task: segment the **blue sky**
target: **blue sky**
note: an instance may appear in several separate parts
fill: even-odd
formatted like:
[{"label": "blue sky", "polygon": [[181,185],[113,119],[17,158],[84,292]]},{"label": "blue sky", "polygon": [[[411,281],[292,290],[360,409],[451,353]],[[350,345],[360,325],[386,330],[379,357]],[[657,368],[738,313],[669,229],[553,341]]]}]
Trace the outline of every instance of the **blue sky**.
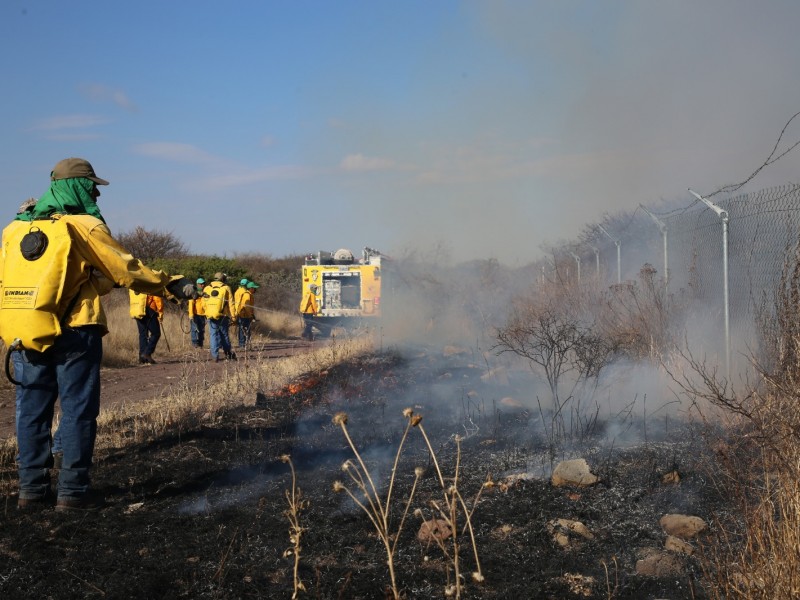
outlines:
[{"label": "blue sky", "polygon": [[[541,245],[575,237],[584,223],[663,198],[692,200],[687,187],[709,194],[721,186],[743,180],[765,160],[787,120],[800,109],[800,3],[793,1],[463,1],[163,1],[112,2],[104,1],[4,0],[0,5],[0,63],[4,82],[0,116],[0,182],[9,220],[23,199],[44,193],[52,165],[68,156],[85,157],[110,184],[99,203],[114,233],[142,227],[174,232],[193,252],[224,255],[256,251],[274,256],[367,245],[396,256],[442,248],[455,261],[492,256],[517,267],[539,257]],[[748,190],[797,181],[800,149],[760,173]],[[786,131],[786,145],[800,139],[800,122]]]}]

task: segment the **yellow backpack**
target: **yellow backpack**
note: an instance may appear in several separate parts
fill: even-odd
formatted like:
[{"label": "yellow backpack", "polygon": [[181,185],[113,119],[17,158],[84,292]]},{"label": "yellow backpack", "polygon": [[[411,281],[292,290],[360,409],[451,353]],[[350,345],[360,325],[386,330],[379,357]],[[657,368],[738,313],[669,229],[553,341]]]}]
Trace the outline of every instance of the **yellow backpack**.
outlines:
[{"label": "yellow backpack", "polygon": [[143,318],[146,314],[147,298],[147,294],[141,294],[132,290],[129,290],[130,300],[130,317],[137,319]]},{"label": "yellow backpack", "polygon": [[2,237],[2,295],[0,299],[0,336],[8,347],[18,338],[25,349],[43,351],[50,347],[61,333],[61,321],[71,310],[75,300],[63,297],[66,270],[72,242],[66,222],[48,219],[28,222],[15,220],[4,229]]},{"label": "yellow backpack", "polygon": [[204,288],[202,297],[205,309],[205,314],[207,318],[214,319],[218,319],[225,314],[226,290],[226,285],[216,280]]}]

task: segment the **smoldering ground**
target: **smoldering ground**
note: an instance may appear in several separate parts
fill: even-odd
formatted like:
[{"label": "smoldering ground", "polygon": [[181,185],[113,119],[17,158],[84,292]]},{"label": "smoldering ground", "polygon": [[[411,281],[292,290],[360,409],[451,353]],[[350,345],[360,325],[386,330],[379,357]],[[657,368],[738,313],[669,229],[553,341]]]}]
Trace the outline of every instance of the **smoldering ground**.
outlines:
[{"label": "smoldering ground", "polygon": [[[505,302],[513,286],[480,286],[481,270],[462,272],[452,280],[435,271],[426,271],[425,291],[404,304],[408,318],[396,329],[405,336],[390,340],[391,322],[384,327],[382,350],[323,370],[317,369],[279,390],[261,391],[255,404],[221,409],[196,430],[99,454],[94,483],[109,499],[109,507],[96,515],[69,516],[46,511],[37,516],[6,510],[0,538],[0,592],[11,597],[41,597],[57,586],[65,598],[101,592],[108,597],[289,597],[294,589],[287,495],[295,486],[304,502],[298,516],[304,529],[298,575],[311,595],[323,598],[382,598],[388,586],[387,556],[366,513],[351,499],[332,490],[336,480],[352,486],[341,464],[356,457],[334,415],[347,413],[347,430],[382,498],[394,480],[392,519],[398,587],[407,598],[440,597],[453,575],[452,564],[439,546],[416,538],[423,519],[435,518],[444,493],[436,472],[440,469],[447,484],[456,482],[470,512],[484,583],[465,582],[464,598],[585,597],[573,589],[564,574],[578,574],[592,597],[605,597],[607,577],[603,564],[616,564],[617,598],[704,596],[695,583],[700,570],[690,558],[681,574],[664,580],[635,573],[640,551],[661,542],[660,515],[678,509],[706,516],[722,502],[700,474],[702,454],[688,428],[677,423],[659,431],[648,419],[659,407],[651,388],[660,384],[652,372],[632,377],[633,369],[608,370],[609,382],[628,380],[627,389],[615,392],[601,380],[592,392],[606,412],[586,435],[552,437],[553,411],[543,377],[527,362],[492,350],[492,326],[503,324]],[[549,485],[554,463],[573,456],[583,456],[602,481],[592,488],[566,491]],[[554,542],[546,523],[559,518],[581,518],[596,534],[594,540],[567,552]],[[419,416],[432,446],[428,447],[418,427],[411,429],[395,470],[394,457],[408,422],[402,411],[408,407]],[[468,535],[459,538],[462,567],[469,571],[479,568]],[[419,466],[423,472],[402,531],[397,530]],[[680,486],[664,487],[659,476],[676,468],[683,474]],[[610,419],[639,394],[639,399],[614,429]],[[591,411],[569,410],[576,423],[585,423]],[[289,455],[296,469],[296,481],[281,456]],[[450,299],[442,311],[440,298]]]}]

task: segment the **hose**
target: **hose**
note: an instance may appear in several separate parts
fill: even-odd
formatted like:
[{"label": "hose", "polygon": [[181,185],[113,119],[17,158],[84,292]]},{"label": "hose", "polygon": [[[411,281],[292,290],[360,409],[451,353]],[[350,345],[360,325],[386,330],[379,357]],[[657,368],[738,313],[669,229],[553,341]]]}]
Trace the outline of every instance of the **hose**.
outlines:
[{"label": "hose", "polygon": [[183,334],[190,334],[191,332],[191,323],[189,323],[189,328],[188,330],[184,328],[185,318],[188,320],[191,320],[187,318],[187,312],[185,311],[181,311],[180,321],[179,322],[179,326]]},{"label": "hose", "polygon": [[11,355],[12,352],[22,352],[22,344],[20,339],[16,338],[8,349],[6,353],[5,360],[5,373],[8,380],[13,384],[18,386],[22,383],[16,380],[15,380],[11,373],[10,365]]}]

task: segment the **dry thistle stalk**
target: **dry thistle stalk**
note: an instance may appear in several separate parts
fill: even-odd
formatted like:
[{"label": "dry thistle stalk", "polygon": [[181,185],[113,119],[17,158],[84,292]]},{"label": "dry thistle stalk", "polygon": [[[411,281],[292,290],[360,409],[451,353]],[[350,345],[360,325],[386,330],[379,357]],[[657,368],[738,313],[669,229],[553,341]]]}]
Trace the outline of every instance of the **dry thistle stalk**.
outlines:
[{"label": "dry thistle stalk", "polygon": [[300,513],[308,506],[308,502],[302,498],[302,491],[296,486],[296,473],[291,458],[288,454],[280,455],[280,460],[290,466],[292,477],[291,489],[284,491],[289,507],[284,513],[290,523],[289,534],[289,539],[292,546],[284,551],[283,555],[286,559],[289,555],[294,557],[293,576],[294,587],[292,599],[296,599],[301,591],[307,591],[299,576],[299,567],[302,547],[301,540],[305,528],[300,525]]},{"label": "dry thistle stalk", "polygon": [[438,544],[453,571],[453,583],[450,583],[450,570],[447,571],[448,581],[445,590],[445,595],[460,598],[462,590],[462,577],[460,563],[459,529],[458,528],[459,512],[463,513],[465,523],[461,533],[469,532],[477,571],[472,572],[472,580],[479,583],[484,581],[478,554],[477,546],[472,525],[472,515],[477,505],[483,490],[494,487],[490,475],[477,493],[472,505],[472,509],[469,509],[458,488],[461,459],[461,435],[454,436],[457,448],[457,456],[452,483],[446,484],[438,463],[437,458],[420,418],[414,425],[420,432],[424,439],[436,471],[443,494],[444,504],[441,505],[431,499],[430,505],[447,524],[452,532],[452,545],[449,550],[442,539],[435,538]]},{"label": "dry thistle stalk", "polygon": [[391,528],[391,517],[392,494],[400,456],[414,419],[413,410],[405,409],[402,414],[409,420],[397,449],[385,498],[382,499],[369,471],[347,429],[347,414],[338,412],[333,418],[333,423],[339,425],[355,457],[356,463],[349,459],[342,464],[342,471],[347,474],[358,495],[339,480],[333,483],[334,492],[345,492],[367,516],[375,529],[385,548],[393,597],[397,600],[401,597],[397,586],[394,563],[394,557],[402,528],[407,516],[420,478],[425,471],[421,468],[415,469],[415,479],[399,523],[393,532]]}]

